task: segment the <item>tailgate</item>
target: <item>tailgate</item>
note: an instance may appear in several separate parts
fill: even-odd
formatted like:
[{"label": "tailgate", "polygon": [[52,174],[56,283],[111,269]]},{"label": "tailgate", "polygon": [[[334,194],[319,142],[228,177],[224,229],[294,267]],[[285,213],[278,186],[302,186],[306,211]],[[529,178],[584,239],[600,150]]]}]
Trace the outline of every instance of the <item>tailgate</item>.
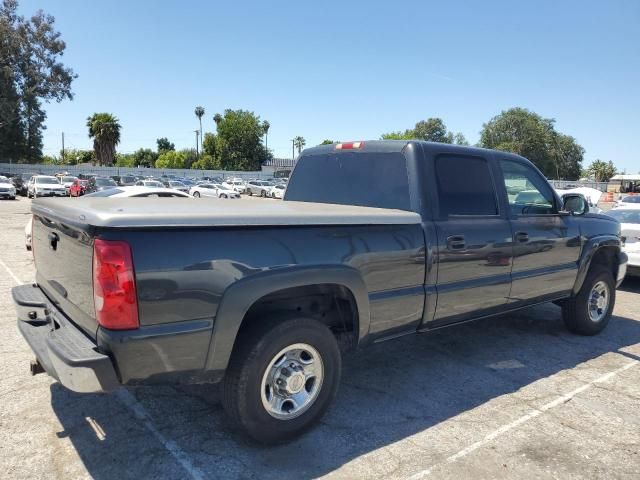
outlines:
[{"label": "tailgate", "polygon": [[32,240],[34,258],[37,271],[36,282],[53,303],[92,338],[95,338],[97,326],[93,296],[92,272],[93,252],[93,239],[84,225],[73,225],[58,218],[51,210],[46,214],[34,210]]}]

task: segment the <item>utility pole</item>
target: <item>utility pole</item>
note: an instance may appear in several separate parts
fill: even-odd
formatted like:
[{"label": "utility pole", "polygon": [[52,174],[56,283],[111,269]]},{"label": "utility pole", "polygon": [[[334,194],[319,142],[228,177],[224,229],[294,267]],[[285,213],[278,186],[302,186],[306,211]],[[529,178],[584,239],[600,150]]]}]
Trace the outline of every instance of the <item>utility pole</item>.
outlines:
[{"label": "utility pole", "polygon": [[292,139],[292,160],[295,160],[295,139]]},{"label": "utility pole", "polygon": [[200,131],[196,129],[195,131],[196,137],[196,157],[198,160],[199,156],[199,135]]},{"label": "utility pole", "polygon": [[62,132],[62,162],[64,165],[65,161],[65,145],[64,136],[64,132]]}]

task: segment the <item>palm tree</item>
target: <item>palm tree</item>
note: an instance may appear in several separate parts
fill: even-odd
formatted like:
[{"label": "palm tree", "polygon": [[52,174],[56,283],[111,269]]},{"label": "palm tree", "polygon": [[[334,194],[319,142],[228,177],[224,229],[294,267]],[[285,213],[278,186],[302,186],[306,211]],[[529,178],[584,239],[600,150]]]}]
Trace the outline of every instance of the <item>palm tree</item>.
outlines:
[{"label": "palm tree", "polygon": [[268,151],[268,132],[270,127],[270,123],[266,120],[262,122],[262,129],[264,133],[265,137],[265,150]]},{"label": "palm tree", "polygon": [[293,139],[296,149],[297,147],[298,153],[299,155],[305,146],[306,144],[306,140],[301,136],[297,136]]},{"label": "palm tree", "polygon": [[202,120],[201,120],[205,113],[205,109],[201,106],[197,106],[194,111],[195,114],[199,120],[200,125],[200,129],[201,147],[202,145],[202,139],[203,135],[202,128]]},{"label": "palm tree", "polygon": [[214,122],[216,123],[216,127],[219,125],[223,118],[221,114],[217,113],[216,113],[213,118]]},{"label": "palm tree", "polygon": [[121,127],[117,118],[113,115],[109,113],[94,113],[92,116],[87,118],[87,126],[89,130],[89,137],[93,139],[94,149],[99,165],[113,165],[115,156],[115,146],[119,143]]}]

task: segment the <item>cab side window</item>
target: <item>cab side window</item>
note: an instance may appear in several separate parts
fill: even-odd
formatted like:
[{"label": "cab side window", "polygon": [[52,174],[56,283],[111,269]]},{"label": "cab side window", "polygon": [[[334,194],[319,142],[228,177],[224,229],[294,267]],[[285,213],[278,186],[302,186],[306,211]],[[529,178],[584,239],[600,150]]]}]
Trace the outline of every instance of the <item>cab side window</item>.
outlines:
[{"label": "cab side window", "polygon": [[438,205],[440,217],[444,219],[448,217],[457,215],[492,216],[498,215],[497,199],[493,180],[488,163],[484,158],[476,157],[467,157],[456,155],[439,155],[435,160],[435,169],[438,197]]},{"label": "cab side window", "polygon": [[547,215],[557,213],[555,202],[555,197],[551,188],[538,172],[529,166],[518,162],[506,160],[500,160],[500,165],[503,175],[510,210],[513,215]]}]

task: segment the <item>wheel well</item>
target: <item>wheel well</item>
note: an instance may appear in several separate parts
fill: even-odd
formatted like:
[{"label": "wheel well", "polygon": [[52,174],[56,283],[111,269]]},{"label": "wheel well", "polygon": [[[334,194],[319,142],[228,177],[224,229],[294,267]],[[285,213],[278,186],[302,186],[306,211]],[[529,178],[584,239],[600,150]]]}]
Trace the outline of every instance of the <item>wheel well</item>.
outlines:
[{"label": "wheel well", "polygon": [[358,307],[351,292],[346,286],[335,284],[320,284],[295,287],[280,290],[270,293],[256,301],[247,312],[242,322],[238,335],[251,324],[266,316],[287,315],[297,315],[314,319],[327,325],[337,338],[341,350],[350,350],[356,346],[358,334]]},{"label": "wheel well", "polygon": [[617,275],[618,263],[616,260],[616,247],[604,247],[597,250],[593,257],[591,261],[590,267],[597,265],[603,266],[611,270],[615,280]]}]

